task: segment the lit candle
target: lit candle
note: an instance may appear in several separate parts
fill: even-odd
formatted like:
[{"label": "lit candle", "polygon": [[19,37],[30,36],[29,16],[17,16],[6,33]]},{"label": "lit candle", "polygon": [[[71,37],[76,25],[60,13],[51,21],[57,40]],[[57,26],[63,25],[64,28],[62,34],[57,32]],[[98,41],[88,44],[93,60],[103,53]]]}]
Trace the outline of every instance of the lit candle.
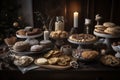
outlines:
[{"label": "lit candle", "polygon": [[74,12],[74,27],[78,27],[78,12]]},{"label": "lit candle", "polygon": [[49,31],[44,31],[44,40],[48,40],[49,38]]}]

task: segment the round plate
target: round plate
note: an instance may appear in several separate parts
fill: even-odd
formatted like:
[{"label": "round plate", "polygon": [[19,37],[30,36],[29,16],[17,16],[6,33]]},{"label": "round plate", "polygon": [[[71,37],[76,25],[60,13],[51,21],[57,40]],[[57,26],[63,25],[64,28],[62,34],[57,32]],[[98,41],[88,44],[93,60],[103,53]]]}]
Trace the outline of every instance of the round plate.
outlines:
[{"label": "round plate", "polygon": [[15,35],[19,38],[34,38],[39,37],[43,35],[43,31],[42,33],[30,36],[19,35],[17,34]]},{"label": "round plate", "polygon": [[20,52],[16,51],[12,49],[11,52],[13,52],[20,55],[30,55],[35,54],[42,53],[46,51],[51,50],[51,48],[47,48],[45,49],[41,50],[43,51],[37,52],[28,51]]},{"label": "round plate", "polygon": [[[30,65],[33,61],[34,59],[32,57],[26,56],[21,56],[20,58],[24,57],[24,59],[27,58],[29,60],[24,63],[21,63],[20,65],[19,60],[23,60],[22,59],[18,59],[14,60],[14,64],[17,66],[26,66]],[[26,64],[26,62],[27,62],[27,63]]]},{"label": "round plate", "polygon": [[73,41],[69,39],[67,40],[70,42],[76,44],[84,44],[82,45],[87,44],[91,44],[97,41],[97,39],[93,41],[87,42],[79,42]]},{"label": "round plate", "polygon": [[119,38],[120,36],[120,35],[112,35],[108,34],[100,33],[94,31],[94,33],[93,31],[94,35],[101,37],[110,38]]}]

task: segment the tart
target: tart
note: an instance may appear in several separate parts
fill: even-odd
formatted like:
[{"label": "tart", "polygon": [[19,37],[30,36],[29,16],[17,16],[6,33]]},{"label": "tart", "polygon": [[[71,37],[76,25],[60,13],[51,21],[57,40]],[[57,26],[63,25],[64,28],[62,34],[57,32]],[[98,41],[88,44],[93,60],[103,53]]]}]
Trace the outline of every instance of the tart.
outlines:
[{"label": "tart", "polygon": [[91,42],[96,40],[96,37],[94,35],[88,34],[74,34],[70,36],[69,39],[69,40],[77,42]]}]

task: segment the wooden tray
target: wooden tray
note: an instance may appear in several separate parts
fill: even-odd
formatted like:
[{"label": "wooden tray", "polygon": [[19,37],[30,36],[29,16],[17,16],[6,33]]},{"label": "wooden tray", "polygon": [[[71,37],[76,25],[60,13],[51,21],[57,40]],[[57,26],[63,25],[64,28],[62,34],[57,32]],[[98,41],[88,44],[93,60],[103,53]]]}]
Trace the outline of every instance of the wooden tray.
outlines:
[{"label": "wooden tray", "polygon": [[38,65],[36,62],[36,60],[33,62],[37,65],[43,68],[52,69],[59,70],[63,70],[71,68],[71,66],[69,65],[65,66],[53,65],[45,64],[47,65],[43,64],[45,65],[40,64]]}]

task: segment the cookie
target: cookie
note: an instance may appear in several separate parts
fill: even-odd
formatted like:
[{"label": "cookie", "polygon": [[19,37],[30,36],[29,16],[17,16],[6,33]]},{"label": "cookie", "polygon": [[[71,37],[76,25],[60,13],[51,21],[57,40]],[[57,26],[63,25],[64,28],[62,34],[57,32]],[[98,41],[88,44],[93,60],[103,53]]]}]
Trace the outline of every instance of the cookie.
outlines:
[{"label": "cookie", "polygon": [[35,60],[35,64],[39,65],[43,64],[47,64],[48,60],[45,58],[39,58]]},{"label": "cookie", "polygon": [[58,58],[57,57],[53,57],[49,59],[48,58],[48,63],[51,64],[56,64],[58,62]]},{"label": "cookie", "polygon": [[101,60],[101,62],[105,65],[114,67],[119,65],[120,64],[119,60],[112,55],[104,55],[106,56],[102,56],[100,60]]}]

